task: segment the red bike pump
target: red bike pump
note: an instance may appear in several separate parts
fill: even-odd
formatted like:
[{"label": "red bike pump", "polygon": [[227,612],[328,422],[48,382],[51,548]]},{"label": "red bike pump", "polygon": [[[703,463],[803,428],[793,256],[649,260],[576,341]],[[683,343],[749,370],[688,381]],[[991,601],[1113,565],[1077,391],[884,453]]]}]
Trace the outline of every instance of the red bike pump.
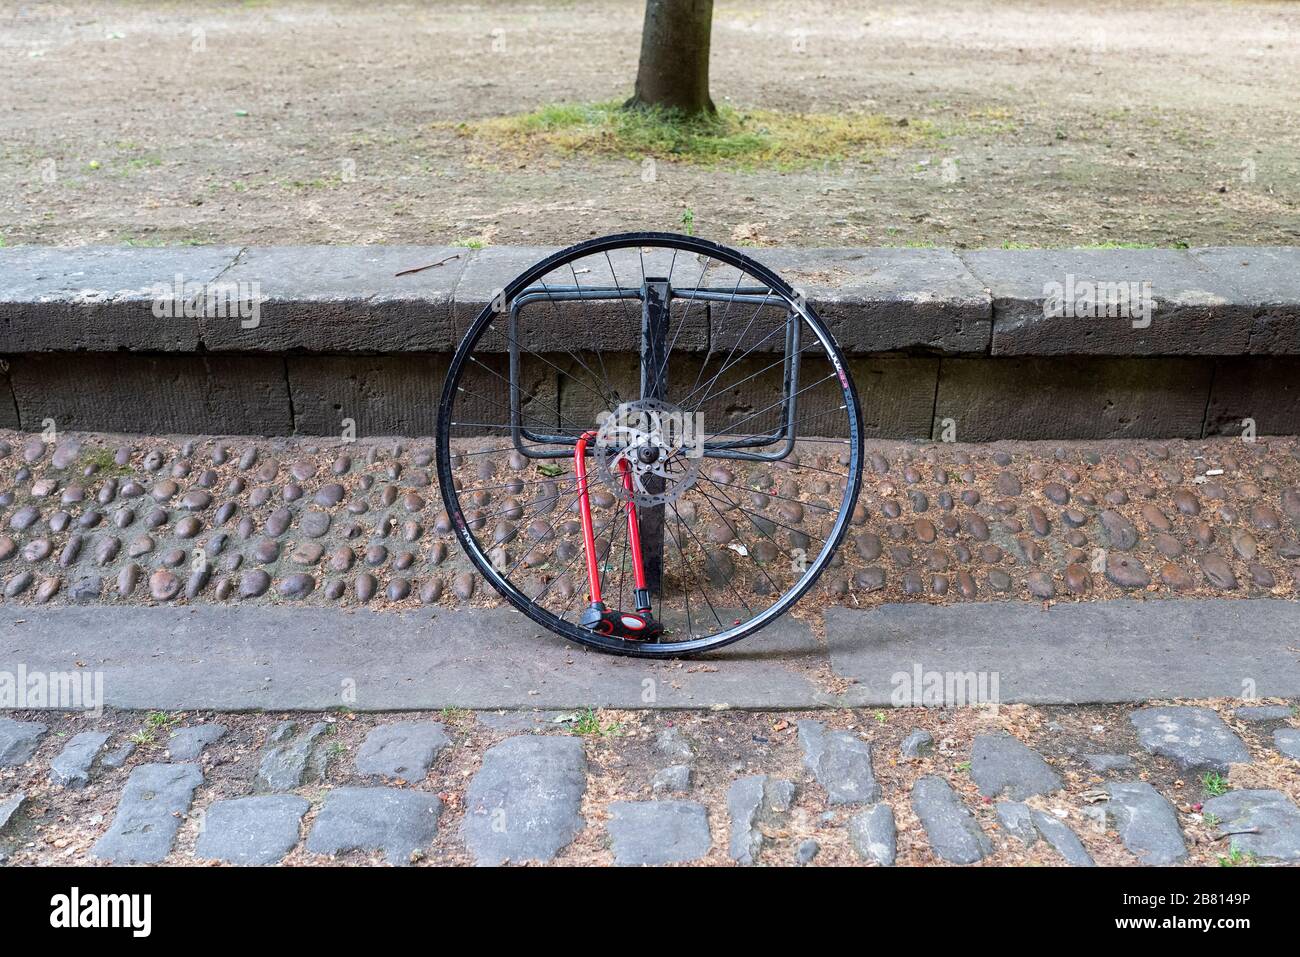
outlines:
[{"label": "red bike pump", "polygon": [[575,447],[575,472],[589,588],[589,605],[582,615],[581,625],[597,633],[632,640],[653,640],[662,635],[663,626],[652,617],[650,592],[647,586],[641,547],[639,523],[633,497],[633,484],[629,465],[625,459],[620,459],[618,464],[629,498],[626,504],[629,543],[633,562],[635,612],[608,609],[602,599],[600,570],[596,553],[587,478],[586,457],[587,444],[599,434],[593,430],[582,434]]}]

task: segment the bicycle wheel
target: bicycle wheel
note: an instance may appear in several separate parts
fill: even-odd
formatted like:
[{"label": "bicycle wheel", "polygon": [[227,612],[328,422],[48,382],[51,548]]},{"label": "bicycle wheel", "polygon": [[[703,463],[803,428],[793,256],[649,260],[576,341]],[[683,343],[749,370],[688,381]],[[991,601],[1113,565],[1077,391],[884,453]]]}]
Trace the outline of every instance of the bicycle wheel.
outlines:
[{"label": "bicycle wheel", "polygon": [[773,272],[734,250],[691,236],[636,232],[596,239],[563,250],[515,277],[475,319],[452,359],[440,400],[437,462],[442,497],[458,540],[487,582],[532,620],[565,637],[609,653],[667,658],[713,649],[748,636],[789,610],[811,587],[843,539],[861,484],[862,437],[856,391],[844,359],[821,321],[795,290]]}]

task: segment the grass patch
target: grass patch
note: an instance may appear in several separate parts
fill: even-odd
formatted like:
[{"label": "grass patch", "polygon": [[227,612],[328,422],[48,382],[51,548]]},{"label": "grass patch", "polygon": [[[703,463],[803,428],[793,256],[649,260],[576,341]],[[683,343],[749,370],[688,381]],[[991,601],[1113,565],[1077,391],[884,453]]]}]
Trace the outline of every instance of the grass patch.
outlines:
[{"label": "grass patch", "polygon": [[575,720],[570,728],[570,732],[575,735],[589,737],[601,737],[616,736],[621,733],[621,725],[616,722],[603,725],[597,714],[590,707]]},{"label": "grass patch", "polygon": [[1234,845],[1226,856],[1222,855],[1218,856],[1218,862],[1221,867],[1232,867],[1246,865],[1251,866],[1255,866],[1257,862],[1257,856],[1253,853],[1244,852],[1239,848]]},{"label": "grass patch", "polygon": [[104,476],[123,476],[133,474],[130,466],[119,466],[112,451],[101,448],[91,450],[82,456],[80,462],[83,469],[94,466],[96,474]]},{"label": "grass patch", "polygon": [[960,108],[953,104],[942,101],[930,104],[930,108],[939,110],[950,118],[944,123],[945,134],[976,137],[981,136],[1000,136],[1017,133],[1023,128],[1024,120],[1010,109],[1002,107],[990,107],[962,112]]},{"label": "grass patch", "polygon": [[1204,788],[1207,794],[1216,797],[1224,794],[1231,790],[1231,786],[1228,782],[1227,778],[1215,772],[1211,771],[1203,775],[1202,782]]},{"label": "grass patch", "polygon": [[154,168],[161,166],[161,159],[155,156],[141,156],[127,159],[124,164],[124,172],[137,172],[145,169]]},{"label": "grass patch", "polygon": [[1146,242],[1109,241],[1083,244],[1071,243],[1066,244],[1047,242],[1034,243],[1020,241],[1006,240],[995,246],[986,246],[974,247],[983,249],[998,248],[1005,250],[1146,250],[1157,249],[1188,249],[1188,242],[1176,241],[1166,244]]},{"label": "grass patch", "polygon": [[343,179],[338,174],[323,177],[319,177],[309,180],[291,180],[287,185],[289,189],[298,193],[335,189],[342,185]]},{"label": "grass patch", "polygon": [[714,116],[689,117],[673,110],[649,109],[625,110],[616,102],[589,104],[552,104],[526,114],[449,124],[458,134],[522,154],[549,153],[614,156],[639,159],[649,157],[715,167],[796,169],[823,163],[870,157],[882,150],[910,145],[932,135],[930,124],[893,119],[877,114],[798,114],[764,110],[741,111],[724,105]]},{"label": "grass patch", "polygon": [[1144,242],[1122,242],[1109,241],[1093,244],[1085,244],[1075,248],[1090,250],[1105,250],[1124,249],[1137,250],[1158,248],[1156,244]]},{"label": "grass patch", "polygon": [[146,714],[144,727],[130,735],[128,740],[140,747],[152,747],[156,744],[159,733],[164,732],[180,722],[183,718],[180,713],[169,713],[162,711],[151,711]]},{"label": "grass patch", "polygon": [[[150,152],[140,144],[133,141],[118,141],[115,145],[120,157],[111,163],[111,171],[118,175],[125,176],[162,166],[162,155]],[[97,160],[89,164],[91,169],[99,169],[101,165]]]},{"label": "grass patch", "polygon": [[450,707],[444,707],[440,712],[440,716],[443,721],[449,724],[460,724],[470,722],[473,716],[470,709]]}]

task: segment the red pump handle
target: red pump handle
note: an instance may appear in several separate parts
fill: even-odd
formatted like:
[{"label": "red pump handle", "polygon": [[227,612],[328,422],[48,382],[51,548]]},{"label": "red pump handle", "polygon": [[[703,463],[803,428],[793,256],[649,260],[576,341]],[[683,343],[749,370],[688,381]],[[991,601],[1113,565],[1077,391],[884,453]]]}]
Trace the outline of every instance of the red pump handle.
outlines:
[{"label": "red pump handle", "polygon": [[[599,568],[597,562],[588,488],[588,479],[585,460],[587,443],[598,434],[594,429],[580,436],[575,449],[575,470],[589,586],[589,598],[592,603],[602,603]],[[637,589],[644,590],[646,586],[636,508],[631,499],[633,486],[630,468],[625,459],[620,459],[619,464],[625,487],[629,494],[627,506],[628,535],[633,558],[634,583]]]}]

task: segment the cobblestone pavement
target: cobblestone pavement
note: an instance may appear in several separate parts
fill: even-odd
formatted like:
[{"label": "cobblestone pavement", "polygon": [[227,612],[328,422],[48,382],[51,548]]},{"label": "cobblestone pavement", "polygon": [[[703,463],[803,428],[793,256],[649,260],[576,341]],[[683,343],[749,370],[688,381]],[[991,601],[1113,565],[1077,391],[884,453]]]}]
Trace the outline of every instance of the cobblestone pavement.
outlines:
[{"label": "cobblestone pavement", "polygon": [[[497,604],[459,550],[437,492],[431,440],[331,441],[64,435],[55,443],[13,432],[0,434],[0,592],[5,603],[311,603],[400,608],[423,604]],[[820,583],[820,600],[857,606],[906,600],[940,602],[1013,598],[1064,601],[1137,596],[1293,597],[1300,585],[1300,442],[1288,437],[1246,441],[942,444],[870,443],[864,469],[865,484],[849,536]],[[809,524],[834,502],[837,490],[797,463],[726,476],[754,522],[767,522],[782,549],[807,545]],[[483,494],[481,520],[497,521],[509,547],[519,531],[510,518],[530,487],[566,481],[503,455],[499,461],[460,462],[481,485],[484,473],[499,476],[501,491]],[[723,549],[730,529],[701,513],[690,538]],[[538,582],[560,575],[559,594],[582,588],[569,574],[541,568]],[[560,524],[557,551],[578,542],[578,522]],[[598,522],[614,497],[594,494]],[[724,577],[735,562],[709,566]]]},{"label": "cobblestone pavement", "polygon": [[565,864],[940,864],[1269,865],[1300,862],[1300,723],[1295,702],[1214,700],[1129,706],[852,710],[812,713],[730,712],[442,712],[377,715],[114,712],[95,715],[27,711],[0,718],[0,861],[13,865],[66,863],[271,864],[444,864],[550,862]]}]

